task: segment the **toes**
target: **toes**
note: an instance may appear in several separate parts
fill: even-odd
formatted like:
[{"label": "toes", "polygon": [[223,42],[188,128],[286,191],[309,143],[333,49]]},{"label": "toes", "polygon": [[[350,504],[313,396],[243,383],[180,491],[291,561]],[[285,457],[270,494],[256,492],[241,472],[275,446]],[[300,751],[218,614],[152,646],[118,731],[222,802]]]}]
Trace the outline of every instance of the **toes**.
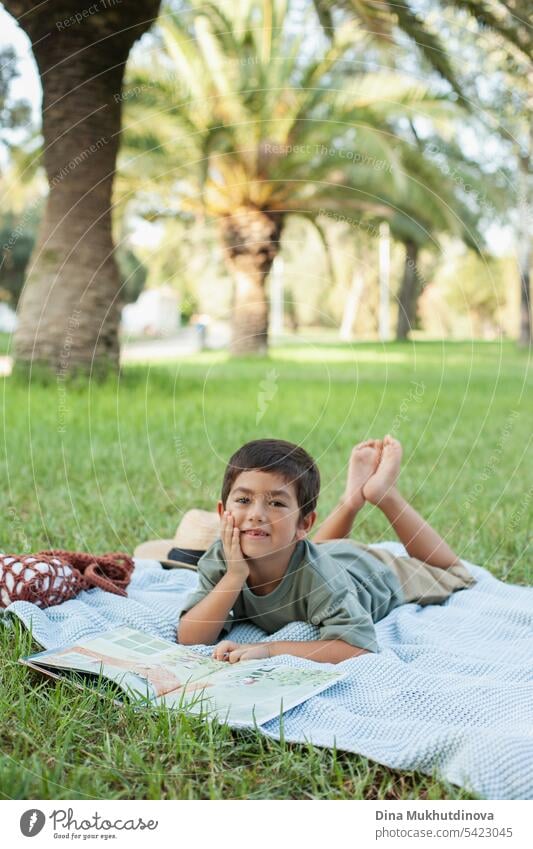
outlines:
[{"label": "toes", "polygon": [[353,447],[351,454],[351,459],[356,458],[360,455],[366,450],[370,447],[367,443],[361,443]]},{"label": "toes", "polygon": [[387,448],[387,453],[393,452],[394,453],[402,453],[402,446],[399,440],[396,439],[389,434],[388,434],[383,438],[383,442],[382,455]]},{"label": "toes", "polygon": [[377,459],[379,463],[383,450],[384,440],[378,439],[369,439],[358,444],[353,447],[351,456],[356,457],[360,454],[366,449],[370,449],[377,453]]}]

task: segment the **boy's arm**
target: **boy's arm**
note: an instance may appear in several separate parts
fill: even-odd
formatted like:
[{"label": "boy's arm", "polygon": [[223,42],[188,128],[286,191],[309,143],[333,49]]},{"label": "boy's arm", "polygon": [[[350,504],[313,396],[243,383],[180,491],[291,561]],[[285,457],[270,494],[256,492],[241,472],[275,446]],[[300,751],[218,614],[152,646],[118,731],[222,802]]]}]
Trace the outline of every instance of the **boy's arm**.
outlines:
[{"label": "boy's arm", "polygon": [[178,642],[185,645],[208,644],[214,643],[226,621],[229,613],[239,595],[246,578],[237,574],[227,572],[205,598],[181,616],[178,626]]},{"label": "boy's arm", "polygon": [[184,645],[211,644],[215,642],[249,574],[249,568],[241,550],[239,538],[240,533],[230,512],[225,510],[221,518],[221,537],[227,571],[206,596],[182,616],[178,625],[178,641]]},{"label": "boy's arm", "polygon": [[298,641],[278,641],[258,643],[240,644],[227,640],[220,642],[213,653],[215,659],[227,661],[233,663],[243,660],[261,659],[286,654],[290,654],[318,662],[338,663],[347,659],[371,652],[365,649],[354,646],[342,640],[334,640]]},{"label": "boy's arm", "polygon": [[286,654],[290,654],[307,659],[322,662],[337,663],[369,652],[365,649],[353,646],[342,640],[318,640],[314,641],[277,641],[268,644],[271,648],[270,656]]}]

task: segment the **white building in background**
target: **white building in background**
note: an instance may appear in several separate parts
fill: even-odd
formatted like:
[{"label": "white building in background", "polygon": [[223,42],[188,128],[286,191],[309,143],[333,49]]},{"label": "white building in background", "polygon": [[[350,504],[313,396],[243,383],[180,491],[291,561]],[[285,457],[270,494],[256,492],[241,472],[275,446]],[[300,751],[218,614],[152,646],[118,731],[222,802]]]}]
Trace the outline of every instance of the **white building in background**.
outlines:
[{"label": "white building in background", "polygon": [[122,311],[121,328],[123,333],[127,335],[170,336],[178,332],[180,324],[180,300],[178,295],[169,285],[142,291],[136,302],[126,305]]},{"label": "white building in background", "polygon": [[15,332],[18,324],[18,318],[14,310],[9,305],[0,303],[0,332],[11,333]]}]

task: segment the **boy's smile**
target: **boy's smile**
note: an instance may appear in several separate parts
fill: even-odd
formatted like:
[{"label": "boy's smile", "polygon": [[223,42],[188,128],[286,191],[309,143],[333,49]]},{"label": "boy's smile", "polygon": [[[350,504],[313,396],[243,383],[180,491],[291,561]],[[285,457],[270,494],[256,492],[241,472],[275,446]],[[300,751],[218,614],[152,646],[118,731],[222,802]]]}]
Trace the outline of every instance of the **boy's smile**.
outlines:
[{"label": "boy's smile", "polygon": [[252,538],[266,539],[271,535],[259,529],[258,530],[250,529],[245,530],[241,530],[242,534],[249,536]]}]

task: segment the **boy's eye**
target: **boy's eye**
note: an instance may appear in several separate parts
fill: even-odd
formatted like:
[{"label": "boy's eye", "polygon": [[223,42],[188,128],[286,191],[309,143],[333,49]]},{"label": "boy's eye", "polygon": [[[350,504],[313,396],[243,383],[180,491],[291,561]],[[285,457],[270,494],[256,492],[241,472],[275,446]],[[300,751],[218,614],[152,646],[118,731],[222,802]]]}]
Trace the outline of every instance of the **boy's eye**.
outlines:
[{"label": "boy's eye", "polygon": [[[238,497],[234,500],[238,503],[246,503],[250,500],[247,497],[243,496],[239,497]],[[278,501],[271,501],[270,503],[275,506],[282,507],[286,507],[285,503]]]}]

